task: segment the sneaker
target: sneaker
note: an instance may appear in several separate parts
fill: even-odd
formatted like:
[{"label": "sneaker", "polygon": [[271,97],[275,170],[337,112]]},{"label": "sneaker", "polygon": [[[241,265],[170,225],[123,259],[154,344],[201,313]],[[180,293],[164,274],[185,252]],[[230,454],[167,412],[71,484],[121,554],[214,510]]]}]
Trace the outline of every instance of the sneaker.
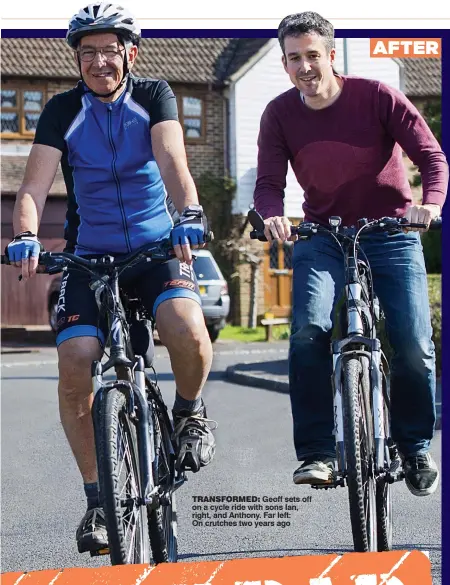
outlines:
[{"label": "sneaker", "polygon": [[405,474],[406,485],[411,493],[417,496],[425,496],[434,493],[439,483],[439,473],[436,464],[429,453],[413,455],[403,458],[403,467]]},{"label": "sneaker", "polygon": [[76,532],[76,539],[79,553],[88,552],[96,552],[100,550],[108,548],[108,539],[104,512],[102,508],[89,508],[86,512]]},{"label": "sneaker", "polygon": [[[215,453],[215,440],[212,432],[217,426],[217,422],[206,418],[206,410],[203,403],[201,407],[197,412],[182,411],[173,412],[174,428],[174,434],[177,450],[177,456],[176,469],[179,471],[183,470],[197,472],[200,468],[209,464],[212,460]],[[207,423],[214,423],[215,425],[212,430]]]},{"label": "sneaker", "polygon": [[334,470],[334,458],[327,456],[315,455],[307,458],[303,462],[294,472],[293,477],[294,484],[324,484],[331,483]]}]

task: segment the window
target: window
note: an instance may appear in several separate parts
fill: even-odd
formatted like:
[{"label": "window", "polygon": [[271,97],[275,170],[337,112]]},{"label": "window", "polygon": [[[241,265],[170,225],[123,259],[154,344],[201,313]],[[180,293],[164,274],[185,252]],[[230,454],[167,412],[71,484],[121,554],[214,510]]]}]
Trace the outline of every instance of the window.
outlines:
[{"label": "window", "polygon": [[182,125],[186,142],[202,142],[205,137],[205,115],[204,100],[199,96],[180,95],[178,106],[180,122]]},{"label": "window", "polygon": [[36,88],[26,88],[12,87],[10,88],[1,90],[1,131],[2,137],[8,136],[15,137],[31,137],[34,135],[39,117],[44,105],[44,90]]},{"label": "window", "polygon": [[293,242],[289,241],[285,242],[281,244],[278,240],[274,240],[269,249],[269,269],[283,269],[292,270],[293,247],[294,248]]},{"label": "window", "polygon": [[222,276],[218,274],[216,267],[210,257],[204,256],[197,256],[193,266],[198,280],[222,280]]}]

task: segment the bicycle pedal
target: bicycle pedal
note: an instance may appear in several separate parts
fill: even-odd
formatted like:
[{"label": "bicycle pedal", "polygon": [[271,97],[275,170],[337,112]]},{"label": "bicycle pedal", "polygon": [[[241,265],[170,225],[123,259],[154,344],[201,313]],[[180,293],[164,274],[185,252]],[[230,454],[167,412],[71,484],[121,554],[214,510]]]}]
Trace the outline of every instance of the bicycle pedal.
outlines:
[{"label": "bicycle pedal", "polygon": [[110,549],[108,548],[102,548],[104,549],[99,549],[95,551],[90,551],[90,556],[93,557],[108,555],[110,554]]},{"label": "bicycle pedal", "polygon": [[328,483],[316,484],[311,484],[311,488],[319,490],[319,489],[323,489],[327,490],[330,489],[334,489],[338,487],[345,487],[345,481],[343,477],[340,478],[335,475],[334,474],[332,478]]}]

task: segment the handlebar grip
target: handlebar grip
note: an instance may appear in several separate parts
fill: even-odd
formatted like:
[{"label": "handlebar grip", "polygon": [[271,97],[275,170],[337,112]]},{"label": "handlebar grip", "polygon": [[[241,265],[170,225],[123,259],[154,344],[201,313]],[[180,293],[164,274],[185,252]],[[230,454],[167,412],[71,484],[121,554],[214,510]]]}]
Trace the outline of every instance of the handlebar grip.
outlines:
[{"label": "handlebar grip", "polygon": [[214,234],[212,231],[208,231],[204,236],[204,241],[205,243],[212,242],[214,239]]},{"label": "handlebar grip", "polygon": [[438,217],[430,222],[429,230],[435,230],[442,229],[442,217]]},{"label": "handlebar grip", "polygon": [[[431,230],[438,230],[442,228],[442,219],[440,216],[439,218],[433,219],[430,223],[428,229]],[[426,229],[426,224],[422,223],[410,223],[406,225],[408,226],[406,227],[411,228]]]},{"label": "handlebar grip", "polygon": [[256,239],[263,242],[267,242],[268,241],[263,231],[256,230],[252,230],[250,233],[250,239]]}]

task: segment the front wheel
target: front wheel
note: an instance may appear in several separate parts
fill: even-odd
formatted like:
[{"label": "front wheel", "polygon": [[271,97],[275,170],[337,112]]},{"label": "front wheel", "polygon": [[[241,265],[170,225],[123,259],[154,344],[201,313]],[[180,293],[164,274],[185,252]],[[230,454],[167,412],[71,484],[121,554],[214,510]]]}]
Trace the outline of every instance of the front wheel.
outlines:
[{"label": "front wheel", "polygon": [[99,401],[99,411],[94,417],[95,434],[100,491],[106,521],[111,561],[112,565],[150,563],[150,554],[147,528],[146,507],[139,504],[140,490],[140,476],[136,429],[128,414],[126,396],[121,390],[114,388],[97,397]]},{"label": "front wheel", "polygon": [[355,552],[377,551],[376,492],[374,473],[374,443],[373,426],[370,403],[370,380],[368,363],[366,358],[344,357],[342,367],[342,391],[344,422],[344,438],[348,492],[351,523]]},{"label": "front wheel", "polygon": [[[382,552],[392,550],[393,536],[393,519],[392,496],[392,485],[382,477],[377,481],[376,494],[377,520],[378,546],[378,551]],[[390,414],[388,404],[387,395],[384,401],[384,427],[386,440],[385,441],[385,469],[392,471],[396,471],[401,466],[396,447],[390,438]],[[385,378],[383,384],[387,384]]]}]

